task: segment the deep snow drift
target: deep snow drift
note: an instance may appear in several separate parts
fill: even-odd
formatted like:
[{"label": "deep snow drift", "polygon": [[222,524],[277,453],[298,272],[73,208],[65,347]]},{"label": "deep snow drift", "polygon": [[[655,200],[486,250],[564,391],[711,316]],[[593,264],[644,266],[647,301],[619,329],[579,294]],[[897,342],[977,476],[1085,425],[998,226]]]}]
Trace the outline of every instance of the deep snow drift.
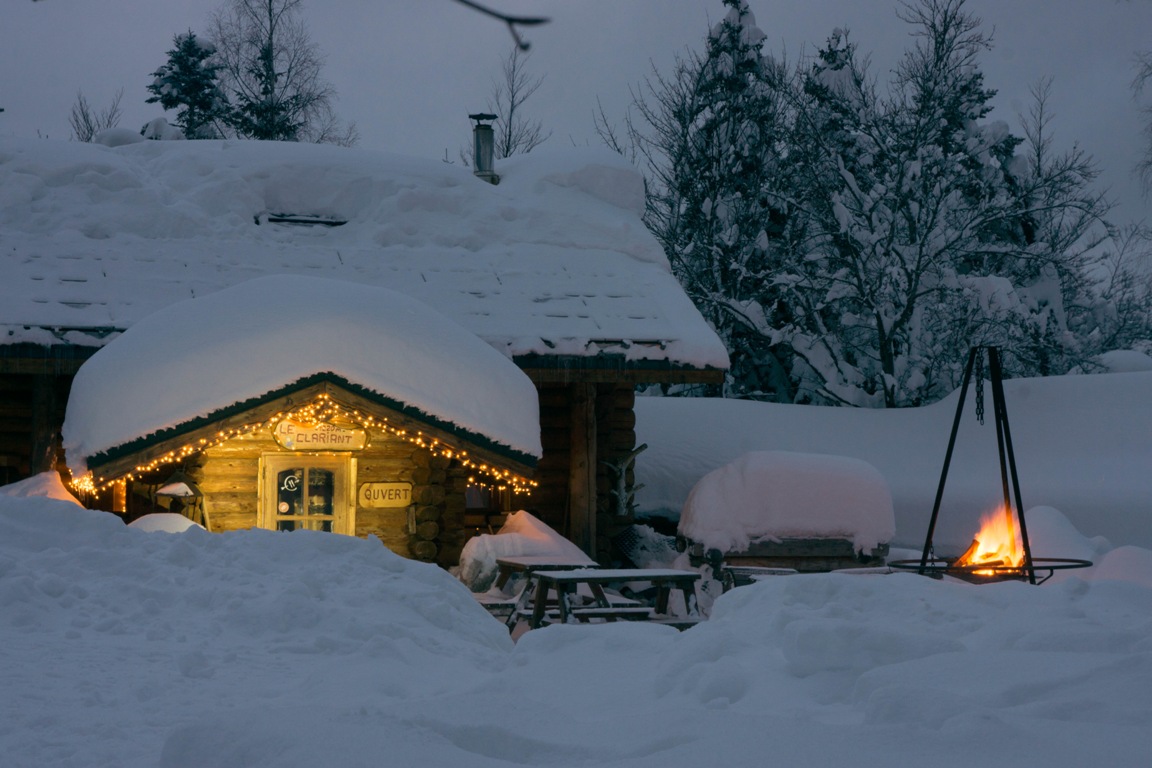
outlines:
[{"label": "deep snow drift", "polygon": [[57,766],[302,768],[316,766],[603,766],[922,765],[967,767],[993,759],[1009,764],[1075,768],[1146,764],[1152,709],[1152,552],[1125,546],[1106,554],[1093,572],[1036,587],[1018,583],[977,586],[904,574],[784,576],[729,592],[714,604],[712,619],[686,632],[645,624],[558,626],[526,633],[516,645],[458,581],[433,566],[403,560],[373,541],[311,532],[149,533],[123,526],[115,517],[61,501],[0,495],[0,748],[5,766],[40,768]]}]

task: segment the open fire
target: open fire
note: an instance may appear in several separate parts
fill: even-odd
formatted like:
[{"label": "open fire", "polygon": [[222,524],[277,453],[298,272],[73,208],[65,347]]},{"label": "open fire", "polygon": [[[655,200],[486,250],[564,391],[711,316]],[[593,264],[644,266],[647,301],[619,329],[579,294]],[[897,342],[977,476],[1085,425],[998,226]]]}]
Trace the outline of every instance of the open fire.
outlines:
[{"label": "open fire", "polygon": [[[911,570],[938,578],[949,575],[981,583],[1006,579],[1027,579],[1031,584],[1044,583],[1057,570],[1088,567],[1091,561],[1062,558],[1034,558],[1028,538],[1003,390],[1003,374],[997,347],[978,346],[971,349],[968,358],[934,505],[922,554],[919,560],[890,561],[889,566]],[[970,547],[958,560],[950,561],[936,558],[933,549],[933,538],[966,396],[974,373],[977,417],[982,425],[984,413],[983,386],[983,361],[986,352],[988,362],[1004,505],[983,518],[981,527]],[[1047,572],[1038,582],[1037,571]]]},{"label": "open fire", "polygon": [[1010,508],[1004,507],[985,515],[981,521],[981,526],[970,547],[953,563],[953,567],[964,567],[987,566],[985,570],[977,569],[973,573],[983,576],[991,576],[1006,569],[1022,567],[1026,560],[1019,530]]}]

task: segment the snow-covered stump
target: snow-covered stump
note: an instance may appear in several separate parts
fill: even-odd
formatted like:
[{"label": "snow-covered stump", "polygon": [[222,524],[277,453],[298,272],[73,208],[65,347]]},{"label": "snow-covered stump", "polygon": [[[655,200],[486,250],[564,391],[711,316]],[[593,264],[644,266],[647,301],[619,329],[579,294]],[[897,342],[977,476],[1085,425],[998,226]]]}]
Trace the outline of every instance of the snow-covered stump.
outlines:
[{"label": "snow-covered stump", "polygon": [[789,567],[798,571],[822,571],[882,564],[895,530],[892,497],[886,481],[871,464],[851,457],[774,451],[749,452],[703,477],[690,493],[680,517],[678,534],[696,565],[729,566]]}]

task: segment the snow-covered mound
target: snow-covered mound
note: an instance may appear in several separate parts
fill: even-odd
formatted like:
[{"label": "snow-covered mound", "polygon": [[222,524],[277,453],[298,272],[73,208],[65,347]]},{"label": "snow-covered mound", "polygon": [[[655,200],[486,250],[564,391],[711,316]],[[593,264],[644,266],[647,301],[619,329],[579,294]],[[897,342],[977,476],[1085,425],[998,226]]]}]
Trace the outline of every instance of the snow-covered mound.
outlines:
[{"label": "snow-covered mound", "polygon": [[725,553],[740,553],[756,542],[793,538],[816,539],[848,539],[858,551],[867,552],[892,539],[895,526],[891,494],[882,475],[867,462],[849,457],[777,451],[755,451],[742,455],[732,462],[705,475],[691,490],[680,516],[679,533],[693,541]]},{"label": "snow-covered mound", "polygon": [[[0,232],[4,232],[5,274],[0,284],[0,324],[4,343],[67,341],[94,346],[160,308],[268,274],[302,274],[390,288],[434,306],[508,356],[534,353],[591,355],[603,350],[626,357],[726,367],[727,353],[676,282],[658,242],[642,223],[643,180],[627,161],[606,150],[537,151],[501,164],[502,183],[493,187],[459,166],[368,150],[285,142],[231,141],[145,141],[122,146],[0,138]],[[340,226],[277,224],[280,215]]]},{"label": "snow-covered mound", "polygon": [[486,590],[497,576],[496,558],[514,556],[554,556],[569,562],[594,564],[593,560],[576,546],[527,511],[521,510],[510,514],[498,533],[477,535],[466,543],[460,556],[459,579],[472,590],[478,592]]},{"label": "snow-covered mound", "polygon": [[[981,586],[904,574],[782,576],[733,590],[715,601],[711,619],[686,632],[633,622],[553,627],[529,632],[513,645],[504,626],[487,614],[461,584],[434,566],[402,560],[371,540],[308,532],[146,534],[125,526],[113,515],[46,498],[0,497],[0,644],[4,666],[0,698],[0,740],[4,766],[127,768],[373,766],[614,766],[763,765],[766,756],[784,765],[922,765],[968,768],[992,754],[1007,764],[1070,768],[1145,765],[1151,717],[1152,551],[1128,546],[1106,552],[1097,567],[1043,587],[1011,582]],[[1075,537],[1052,511],[1042,516],[1073,545]]]},{"label": "snow-covered mound", "polygon": [[[923,546],[959,396],[957,392],[928,407],[884,410],[802,406],[696,398],[637,397],[637,442],[650,446],[637,460],[638,504],[642,514],[677,517],[694,485],[708,473],[750,451],[777,450],[850,456],[876,466],[891,490],[896,518],[895,544],[918,548]],[[1152,549],[1152,378],[1152,371],[1008,380],[1003,383],[1024,507],[1049,506],[1060,510],[1081,532]],[[983,515],[1001,503],[1002,491],[994,424],[990,413],[982,426],[975,416],[974,395],[969,391],[935,533],[935,543],[958,555],[969,545]]]},{"label": "snow-covered mound", "polygon": [[63,501],[82,506],[72,493],[66,488],[58,472],[51,471],[39,474],[11,484],[0,487],[0,494],[16,497],[46,498]]},{"label": "snow-covered mound", "polygon": [[175,513],[152,513],[140,517],[127,525],[131,528],[147,532],[182,533],[192,528],[204,528],[183,515]]},{"label": "snow-covered mound", "polygon": [[387,289],[316,278],[282,275],[258,278],[209,295],[172,305],[141,321],[85,362],[74,379],[63,429],[64,445],[74,475],[84,474],[86,458],[111,448],[281,388],[317,373],[334,373],[350,382],[529,455],[540,456],[538,401],[534,385],[518,367],[475,335],[420,302]]}]

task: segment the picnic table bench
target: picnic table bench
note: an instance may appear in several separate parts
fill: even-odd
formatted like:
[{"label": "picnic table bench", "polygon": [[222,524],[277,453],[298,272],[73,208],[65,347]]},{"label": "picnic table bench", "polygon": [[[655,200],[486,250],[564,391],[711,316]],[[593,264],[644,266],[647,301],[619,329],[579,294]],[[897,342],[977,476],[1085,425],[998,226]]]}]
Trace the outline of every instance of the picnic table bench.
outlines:
[{"label": "picnic table bench", "polygon": [[[669,617],[669,603],[672,590],[679,590],[683,596],[686,611],[695,611],[695,582],[701,578],[700,572],[675,569],[615,569],[581,568],[579,569],[540,571],[535,573],[535,591],[529,624],[531,628],[539,628],[549,616],[548,596],[550,591],[556,594],[555,618],[564,623],[597,618],[613,621],[620,619],[637,619],[662,620]],[[657,590],[655,605],[650,609],[637,611],[635,606],[614,604],[605,593],[604,586],[610,584],[623,584],[632,582],[651,583]],[[587,586],[593,598],[594,606],[576,606],[572,599],[581,585]]]},{"label": "picnic table bench", "polygon": [[500,557],[496,559],[498,575],[494,586],[502,592],[514,575],[524,575],[525,582],[517,597],[509,598],[508,613],[505,619],[506,625],[511,631],[527,610],[530,613],[529,606],[536,589],[536,574],[541,572],[571,570],[597,567],[597,563],[589,559],[564,558],[554,555],[540,556],[512,556]]}]

